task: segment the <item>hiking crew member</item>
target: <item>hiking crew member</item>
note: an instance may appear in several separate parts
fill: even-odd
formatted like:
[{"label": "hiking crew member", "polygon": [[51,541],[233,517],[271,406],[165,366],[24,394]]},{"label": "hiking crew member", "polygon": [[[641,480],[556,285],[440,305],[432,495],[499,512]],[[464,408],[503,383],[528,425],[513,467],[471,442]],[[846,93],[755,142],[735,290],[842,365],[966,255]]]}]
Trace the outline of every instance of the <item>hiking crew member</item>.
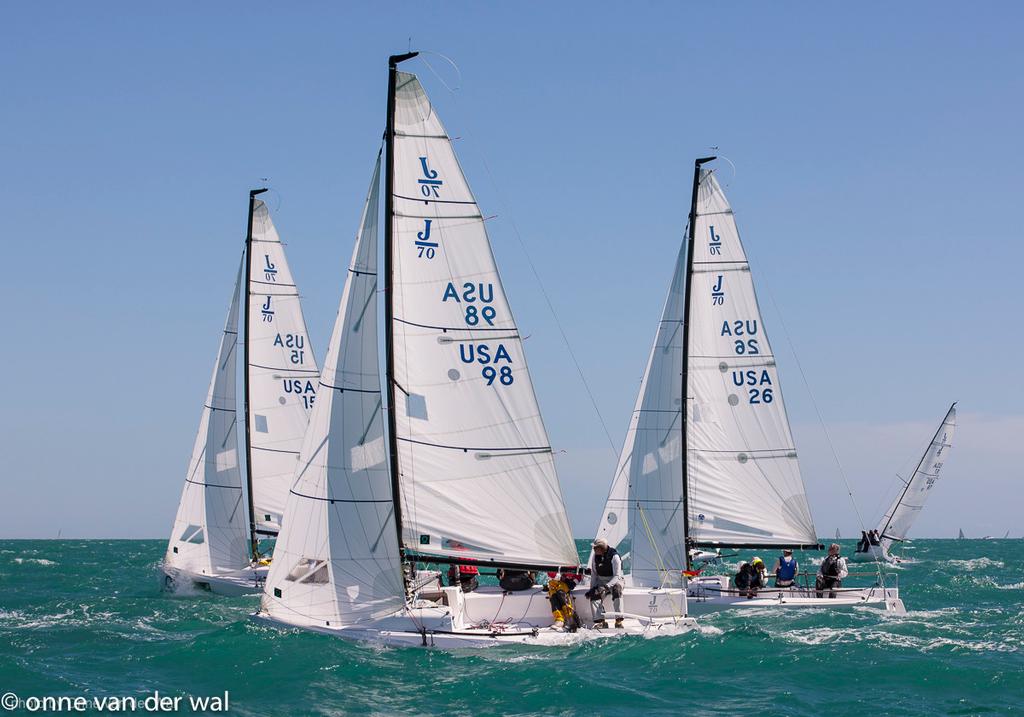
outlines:
[{"label": "hiking crew member", "polygon": [[794,583],[795,579],[799,572],[799,568],[797,560],[793,556],[793,551],[789,548],[783,548],[783,555],[779,557],[774,568],[775,580],[774,587],[791,587]]},{"label": "hiking crew member", "polygon": [[816,580],[816,597],[821,598],[825,590],[829,590],[828,598],[835,598],[836,594],[833,589],[841,587],[842,581],[848,574],[847,560],[840,556],[840,547],[836,542],[829,546],[828,556],[821,563]]},{"label": "hiking crew member", "polygon": [[475,590],[479,587],[478,576],[478,569],[475,565],[462,564],[450,566],[448,572],[449,585],[453,586],[459,585],[464,593],[468,593]]},{"label": "hiking crew member", "polygon": [[738,591],[748,599],[755,597],[759,588],[764,586],[760,574],[750,563],[742,562],[738,571],[734,578],[734,582]]},{"label": "hiking crew member", "polygon": [[498,569],[499,586],[507,592],[515,592],[529,590],[534,587],[535,575],[532,571],[505,569]]},{"label": "hiking crew member", "polygon": [[574,605],[572,600],[571,593],[581,579],[580,575],[567,573],[561,574],[549,571],[548,576],[547,591],[554,621],[552,627],[558,631],[567,627],[570,632],[575,632],[579,623],[579,619],[575,612]]},{"label": "hiking crew member", "polygon": [[[623,576],[621,559],[616,550],[610,547],[605,539],[598,538],[592,542],[592,554],[589,565],[590,571],[590,587],[585,596],[590,600],[594,616],[594,627],[606,628],[604,597],[611,593],[615,612],[621,614],[621,603]],[[615,618],[615,627],[623,628],[623,621],[621,616]]]},{"label": "hiking crew member", "polygon": [[751,562],[752,567],[757,574],[759,581],[758,587],[763,587],[767,586],[768,574],[765,564],[760,557],[755,556]]}]

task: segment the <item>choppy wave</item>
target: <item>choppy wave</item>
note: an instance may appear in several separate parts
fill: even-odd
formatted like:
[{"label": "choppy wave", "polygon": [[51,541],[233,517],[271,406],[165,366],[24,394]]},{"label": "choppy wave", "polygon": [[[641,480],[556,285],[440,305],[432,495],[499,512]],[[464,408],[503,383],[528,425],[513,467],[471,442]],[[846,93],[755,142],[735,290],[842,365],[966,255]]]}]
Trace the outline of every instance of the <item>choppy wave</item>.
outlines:
[{"label": "choppy wave", "polygon": [[949,560],[947,564],[952,567],[962,568],[968,570],[975,570],[992,567],[999,568],[1005,568],[1004,561],[995,560],[984,556],[965,560]]},{"label": "choppy wave", "polygon": [[[767,696],[757,708],[767,714],[846,716],[869,713],[913,715],[1003,713],[1019,708],[1017,696],[1024,693],[1024,618],[1013,541],[982,548],[976,542],[916,540],[918,562],[901,565],[899,584],[908,612],[902,616],[863,606],[847,611],[761,609],[719,613],[698,619],[697,629],[647,640],[633,634],[594,640],[567,639],[559,646],[523,646],[450,653],[349,643],[327,636],[255,625],[247,620],[256,600],[219,598],[202,591],[176,595],[163,592],[156,575],[165,541],[63,541],[32,544],[0,541],[6,573],[0,611],[0,683],[28,694],[52,694],[85,686],[105,694],[136,694],[141,691],[210,694],[231,690],[232,711],[240,715],[341,714],[431,714],[469,712],[485,716],[546,714],[623,717],[639,714],[674,716],[698,702],[709,711],[738,714],[751,709],[751,694]],[[821,561],[805,553],[798,558],[808,567]],[[46,568],[37,560],[53,561],[60,569]]]},{"label": "choppy wave", "polygon": [[17,557],[12,560],[17,564],[32,563],[44,566],[52,566],[57,564],[56,562],[48,559],[36,558],[27,558]]}]

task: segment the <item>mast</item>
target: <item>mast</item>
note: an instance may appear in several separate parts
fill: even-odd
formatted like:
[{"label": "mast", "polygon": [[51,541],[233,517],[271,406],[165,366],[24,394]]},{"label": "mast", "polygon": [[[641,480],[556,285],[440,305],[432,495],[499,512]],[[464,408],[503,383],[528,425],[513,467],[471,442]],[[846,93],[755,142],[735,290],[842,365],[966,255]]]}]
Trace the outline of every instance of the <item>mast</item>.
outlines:
[{"label": "mast", "polygon": [[902,542],[903,538],[895,538],[886,534],[891,522],[919,471],[920,471],[932,447],[942,431],[950,412],[956,405],[955,401],[951,406],[920,459],[899,497],[886,519],[885,524],[879,532],[879,538],[885,537],[896,542]]},{"label": "mast", "polygon": [[245,253],[246,257],[245,266],[244,303],[244,342],[243,346],[244,364],[244,378],[243,395],[246,453],[246,482],[247,488],[251,559],[255,561],[259,559],[253,492],[252,461],[252,447],[250,437],[250,380],[249,355],[251,280],[251,249],[253,233],[253,219],[256,196],[266,192],[266,187],[249,191],[249,201]]},{"label": "mast", "polygon": [[688,471],[688,439],[687,435],[688,413],[687,397],[688,391],[689,340],[690,326],[691,288],[694,256],[695,234],[695,224],[697,213],[697,203],[701,169],[702,165],[714,160],[715,156],[696,158],[694,165],[694,175],[690,210],[688,222],[687,255],[684,295],[682,353],[682,376],[681,427],[682,504],[684,516],[684,548],[686,552],[686,564],[687,570],[691,569],[690,551],[691,543],[689,524]]},{"label": "mast", "polygon": [[386,127],[385,132],[385,193],[384,226],[385,232],[384,267],[386,376],[388,403],[388,435],[390,462],[391,488],[395,526],[397,534],[400,559],[404,559],[403,533],[397,437],[397,425],[394,370],[393,307],[393,204],[394,182],[394,119],[396,102],[397,64],[416,57],[418,52],[389,56],[389,70]]}]

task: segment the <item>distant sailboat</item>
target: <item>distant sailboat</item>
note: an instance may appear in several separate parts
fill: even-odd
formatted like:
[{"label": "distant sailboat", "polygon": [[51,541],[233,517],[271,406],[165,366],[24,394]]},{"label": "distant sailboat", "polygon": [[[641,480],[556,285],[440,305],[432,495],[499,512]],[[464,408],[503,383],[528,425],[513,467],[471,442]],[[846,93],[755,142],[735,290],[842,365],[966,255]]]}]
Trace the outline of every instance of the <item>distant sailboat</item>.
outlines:
[{"label": "distant sailboat", "polygon": [[[854,555],[855,560],[884,560],[898,563],[900,559],[890,553],[892,545],[906,540],[910,529],[923,507],[931,490],[939,479],[941,470],[948,456],[956,425],[956,402],[950,408],[917,465],[916,469],[882,519],[876,529],[863,535]],[[964,535],[961,529],[960,538]]]},{"label": "distant sailboat", "polygon": [[713,173],[702,166],[715,157],[696,159],[686,245],[680,249],[669,291],[598,533],[629,558],[629,579],[633,585],[688,585],[692,612],[770,605],[835,607],[869,603],[900,605],[896,589],[844,588],[832,600],[804,589],[762,590],[754,600],[729,588],[728,576],[683,577],[693,562],[710,562],[722,547],[745,549],[820,549],[782,396],[777,367],[758,306],[751,271],[730,206]]},{"label": "distant sailboat", "polygon": [[841,539],[840,532],[841,531],[837,528],[835,532],[834,539],[837,541]]},{"label": "distant sailboat", "polygon": [[963,528],[959,529],[958,539],[962,540],[966,538],[965,537],[963,530],[961,529]]},{"label": "distant sailboat", "polygon": [[[458,586],[423,585],[412,578],[415,563],[458,564],[519,570],[575,572],[579,562],[554,467],[553,456],[525,360],[523,344],[500,279],[481,213],[457,161],[452,143],[417,77],[396,68],[417,53],[390,57],[384,172],[384,265],[377,278],[377,220],[381,159],[377,160],[322,377],[322,391],[313,412],[257,620],[282,627],[299,627],[344,638],[396,644],[450,647],[559,640],[546,597],[535,589],[509,593],[484,585],[467,594]],[[623,597],[627,632],[667,626],[690,627],[682,590],[634,590]],[[385,387],[380,387],[376,296],[382,288],[385,298]],[[593,617],[580,597],[575,604],[583,620]],[[382,395],[388,396],[388,431],[383,427]]]},{"label": "distant sailboat", "polygon": [[[260,591],[269,562],[259,552],[259,538],[276,536],[280,528],[284,506],[309,414],[315,398],[318,372],[301,309],[300,300],[279,238],[264,203],[256,198],[263,190],[250,191],[246,252],[239,268],[220,345],[163,568],[168,584],[193,583],[220,594],[235,595]],[[240,294],[244,294],[244,384],[243,411],[239,414],[236,403],[236,354]],[[240,467],[237,427],[240,421],[246,427],[244,444],[247,458],[244,481]]]}]

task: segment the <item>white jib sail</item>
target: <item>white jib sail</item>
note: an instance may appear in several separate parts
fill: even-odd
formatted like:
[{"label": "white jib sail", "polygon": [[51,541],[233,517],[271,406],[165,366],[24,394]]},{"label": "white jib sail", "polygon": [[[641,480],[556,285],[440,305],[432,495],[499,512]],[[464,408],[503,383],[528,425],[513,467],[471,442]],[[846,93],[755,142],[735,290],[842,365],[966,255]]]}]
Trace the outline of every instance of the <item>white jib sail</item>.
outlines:
[{"label": "white jib sail", "polygon": [[527,367],[521,338],[502,287],[481,214],[461,169],[449,138],[415,75],[399,72],[396,92],[393,238],[393,326],[396,434],[400,472],[404,543],[410,550],[429,554],[548,564],[575,564],[579,560],[572,539],[548,439]]},{"label": "white jib sail", "polygon": [[621,553],[636,586],[659,586],[679,583],[681,570],[686,569],[686,559],[681,449],[682,332],[686,262],[684,247],[679,254],[654,344],[650,354],[617,468],[612,490],[604,511],[598,533]]},{"label": "white jib sail", "polygon": [[264,534],[275,534],[279,529],[287,495],[295,474],[298,455],[316,393],[318,370],[301,309],[299,294],[286,259],[284,249],[264,202],[256,200],[253,217],[249,323],[249,385],[250,417],[249,436],[251,441],[253,501],[257,529]]},{"label": "white jib sail", "polygon": [[352,625],[396,611],[405,603],[382,417],[377,318],[377,246],[380,159],[379,155],[321,377],[318,394],[303,444],[297,475],[288,499],[285,522],[278,537],[262,603],[264,612],[290,623],[312,625]]},{"label": "white jib sail", "polygon": [[690,536],[696,543],[805,545],[818,543],[779,384],[779,374],[756,298],[750,267],[728,202],[711,171],[702,171],[698,195],[691,291],[687,401],[689,412],[687,458]]},{"label": "white jib sail", "polygon": [[922,509],[932,488],[939,478],[941,470],[951,447],[956,424],[956,404],[953,403],[936,432],[915,470],[903,489],[880,522],[878,530],[884,547],[888,549],[893,541],[900,541],[905,539],[913,523]]},{"label": "white jib sail", "polygon": [[241,569],[249,565],[248,516],[239,464],[237,435],[236,378],[239,295],[243,271],[240,265],[200,423],[165,561],[168,566],[206,575]]}]

